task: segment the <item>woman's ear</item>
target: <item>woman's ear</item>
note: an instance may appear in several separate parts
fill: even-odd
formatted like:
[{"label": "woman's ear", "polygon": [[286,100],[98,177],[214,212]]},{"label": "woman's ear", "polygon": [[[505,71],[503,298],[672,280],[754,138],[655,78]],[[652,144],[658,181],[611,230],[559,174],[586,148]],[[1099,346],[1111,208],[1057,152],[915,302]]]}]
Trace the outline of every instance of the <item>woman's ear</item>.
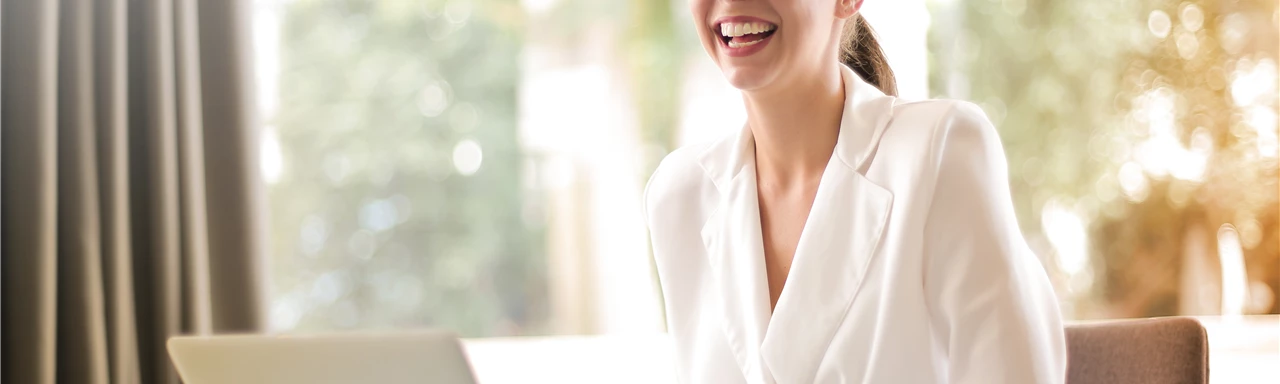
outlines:
[{"label": "woman's ear", "polygon": [[836,12],[835,16],[840,19],[846,19],[851,17],[859,11],[864,0],[836,0]]}]

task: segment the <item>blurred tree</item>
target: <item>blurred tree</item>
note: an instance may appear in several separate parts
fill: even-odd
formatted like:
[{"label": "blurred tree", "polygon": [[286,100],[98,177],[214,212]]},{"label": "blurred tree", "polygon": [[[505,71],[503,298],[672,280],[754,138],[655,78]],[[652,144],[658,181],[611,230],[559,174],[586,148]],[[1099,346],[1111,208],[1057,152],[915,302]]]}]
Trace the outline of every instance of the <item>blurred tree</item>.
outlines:
[{"label": "blurred tree", "polygon": [[[1131,196],[1125,214],[1114,214],[1099,223],[1095,230],[1106,268],[1106,297],[1117,316],[1173,315],[1193,309],[1179,307],[1179,296],[1197,294],[1179,289],[1188,262],[1209,257],[1215,266],[1218,258],[1217,232],[1222,224],[1232,224],[1240,235],[1249,281],[1265,283],[1269,292],[1258,292],[1274,298],[1280,291],[1280,255],[1277,220],[1276,112],[1277,2],[1262,0],[1239,0],[1230,2],[1149,0],[1134,18],[1146,21],[1146,40],[1130,55],[1119,97],[1129,100],[1123,140],[1135,143],[1130,162],[1117,167],[1141,167],[1148,178],[1149,196]],[[1274,301],[1261,311],[1277,312]],[[1247,88],[1262,86],[1262,92],[1254,95]],[[1187,241],[1200,237],[1209,241]],[[1152,275],[1164,275],[1153,282]]]},{"label": "blurred tree", "polygon": [[285,170],[270,188],[272,212],[274,288],[273,320],[280,329],[370,328],[436,326],[450,328],[466,336],[538,334],[547,330],[546,269],[540,224],[524,218],[526,198],[516,130],[516,92],[522,11],[515,0],[296,0],[281,3],[282,16],[278,113],[267,121],[278,133]]},{"label": "blurred tree", "polygon": [[[1001,132],[1009,162],[1015,204],[1023,230],[1054,276],[1070,315],[1077,318],[1176,315],[1185,257],[1216,258],[1215,243],[1186,243],[1191,236],[1214,238],[1221,223],[1232,223],[1240,230],[1251,280],[1266,282],[1272,298],[1280,289],[1280,252],[1277,248],[1275,118],[1276,2],[1267,0],[1205,1],[1140,0],[1067,2],[1040,0],[981,0],[930,4],[936,21],[930,35],[932,87],[939,96],[970,99],[982,105]],[[1271,76],[1269,96],[1252,96],[1245,104],[1233,98],[1238,79],[1255,71]]]},{"label": "blurred tree", "polygon": [[676,148],[676,134],[679,123],[682,77],[686,48],[677,37],[673,8],[671,0],[630,0],[630,24],[623,40],[626,44],[626,61],[629,65],[630,84],[643,140],[655,149],[650,151],[643,174],[646,179],[665,154]]}]

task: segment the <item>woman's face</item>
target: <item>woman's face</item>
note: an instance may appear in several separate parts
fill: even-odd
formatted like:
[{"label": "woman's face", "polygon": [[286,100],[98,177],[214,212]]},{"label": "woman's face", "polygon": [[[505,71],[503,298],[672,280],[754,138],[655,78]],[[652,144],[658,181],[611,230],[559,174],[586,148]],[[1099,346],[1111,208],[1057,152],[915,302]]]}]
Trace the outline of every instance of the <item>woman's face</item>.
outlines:
[{"label": "woman's face", "polygon": [[842,20],[852,16],[863,0],[689,0],[695,28],[705,49],[733,86],[744,91],[756,90],[797,75],[817,73],[825,61],[835,62],[838,57],[838,47]]}]

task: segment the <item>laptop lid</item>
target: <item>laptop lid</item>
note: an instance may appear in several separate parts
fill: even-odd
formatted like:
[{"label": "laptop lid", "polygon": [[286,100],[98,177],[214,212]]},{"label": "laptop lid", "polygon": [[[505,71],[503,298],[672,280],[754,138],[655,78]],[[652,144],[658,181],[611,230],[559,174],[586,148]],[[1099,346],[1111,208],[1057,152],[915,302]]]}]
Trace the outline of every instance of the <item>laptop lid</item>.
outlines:
[{"label": "laptop lid", "polygon": [[170,356],[184,382],[188,384],[331,384],[364,383],[407,384],[413,383],[474,384],[475,380],[456,335],[446,331],[413,331],[408,332],[325,334],[307,335],[242,335],[173,337],[167,342]]}]

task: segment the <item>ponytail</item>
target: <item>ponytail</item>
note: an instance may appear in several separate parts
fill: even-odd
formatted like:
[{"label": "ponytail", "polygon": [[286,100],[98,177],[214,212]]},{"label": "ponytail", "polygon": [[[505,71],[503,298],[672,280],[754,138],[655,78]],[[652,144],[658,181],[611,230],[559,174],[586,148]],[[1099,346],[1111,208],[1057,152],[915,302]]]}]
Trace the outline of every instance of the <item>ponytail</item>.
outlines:
[{"label": "ponytail", "polygon": [[884,53],[876,39],[875,33],[860,12],[854,15],[854,19],[846,23],[842,33],[840,62],[849,67],[866,81],[875,86],[887,95],[897,96],[896,81]]}]

